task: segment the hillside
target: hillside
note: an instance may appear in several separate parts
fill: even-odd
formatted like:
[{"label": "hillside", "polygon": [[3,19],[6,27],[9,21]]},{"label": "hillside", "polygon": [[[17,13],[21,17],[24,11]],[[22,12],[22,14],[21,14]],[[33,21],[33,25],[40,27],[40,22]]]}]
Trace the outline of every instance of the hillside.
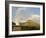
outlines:
[{"label": "hillside", "polygon": [[[21,29],[21,30],[40,30],[40,24],[38,24],[32,21],[32,20],[28,20],[26,22],[22,23],[20,22],[20,25],[18,26],[15,23],[12,23],[14,27],[13,28],[15,27],[16,28],[17,27],[19,30]],[[20,29],[19,29],[20,28]]]}]

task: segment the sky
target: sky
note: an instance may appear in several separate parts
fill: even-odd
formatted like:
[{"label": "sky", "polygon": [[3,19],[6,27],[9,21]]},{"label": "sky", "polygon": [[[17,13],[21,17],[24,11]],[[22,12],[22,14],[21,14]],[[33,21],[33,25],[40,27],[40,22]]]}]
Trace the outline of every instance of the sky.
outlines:
[{"label": "sky", "polygon": [[[12,7],[12,16],[13,22],[17,22],[14,20],[19,18],[16,18],[17,14],[20,19],[20,21],[26,21],[26,20],[31,18],[33,21],[34,19],[39,21],[36,22],[40,21],[40,8],[32,7]],[[37,18],[38,18],[38,19],[37,20]]]}]

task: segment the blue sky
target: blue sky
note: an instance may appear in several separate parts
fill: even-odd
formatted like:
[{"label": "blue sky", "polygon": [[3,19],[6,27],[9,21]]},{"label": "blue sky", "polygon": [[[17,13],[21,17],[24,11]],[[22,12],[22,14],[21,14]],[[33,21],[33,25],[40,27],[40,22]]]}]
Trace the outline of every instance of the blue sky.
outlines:
[{"label": "blue sky", "polygon": [[[33,14],[37,14],[40,15],[40,8],[36,8],[30,7],[23,7],[27,10],[21,10],[22,14],[24,11],[24,14],[29,15],[31,15],[33,12]],[[19,7],[15,7],[12,7],[12,16],[15,16],[16,14],[16,12],[17,8],[19,9]]]},{"label": "blue sky", "polygon": [[35,15],[39,15],[40,17],[40,8],[30,7],[12,7],[12,17],[15,17],[17,12],[21,15],[21,20],[22,20],[26,19],[34,14]]}]

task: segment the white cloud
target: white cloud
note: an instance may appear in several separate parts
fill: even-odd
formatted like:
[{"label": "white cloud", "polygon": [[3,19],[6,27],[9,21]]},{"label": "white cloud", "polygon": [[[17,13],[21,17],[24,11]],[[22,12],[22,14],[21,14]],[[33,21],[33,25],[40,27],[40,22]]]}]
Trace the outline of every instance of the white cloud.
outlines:
[{"label": "white cloud", "polygon": [[27,20],[31,20],[39,24],[40,22],[40,16],[35,14],[31,16],[24,20],[21,20],[21,22],[26,22]]},{"label": "white cloud", "polygon": [[26,10],[26,8],[18,8],[16,11],[16,16],[14,17],[12,17],[12,21],[18,25],[19,25],[21,13],[22,10]]},{"label": "white cloud", "polygon": [[[31,20],[39,24],[40,22],[40,16],[35,14],[31,14],[33,15],[27,18],[28,19],[20,20],[20,22],[26,22],[27,20]],[[17,23],[17,20],[16,22],[15,17],[13,17],[13,22]],[[18,20],[18,22],[19,22],[19,21]]]},{"label": "white cloud", "polygon": [[40,22],[40,16],[38,15],[32,15],[31,18],[33,21],[39,24]]},{"label": "white cloud", "polygon": [[16,16],[12,18],[14,20],[12,21],[18,24],[20,23],[18,22],[26,22],[28,20],[32,20],[37,23],[40,23],[40,16],[35,14],[31,14],[33,15],[23,20],[19,20],[21,19],[21,12],[22,10],[26,10],[26,8],[18,8],[16,11]]},{"label": "white cloud", "polygon": [[19,23],[21,20],[20,21],[21,17],[21,12],[22,10],[26,10],[26,8],[18,8],[16,11],[16,16],[14,22],[17,24],[15,25],[19,25]]}]

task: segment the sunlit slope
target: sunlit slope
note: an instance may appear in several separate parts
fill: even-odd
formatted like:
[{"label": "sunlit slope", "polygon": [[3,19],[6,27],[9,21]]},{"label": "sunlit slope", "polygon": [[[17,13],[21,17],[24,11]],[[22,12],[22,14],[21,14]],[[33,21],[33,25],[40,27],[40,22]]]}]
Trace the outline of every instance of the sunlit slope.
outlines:
[{"label": "sunlit slope", "polygon": [[29,20],[24,23],[20,23],[20,26],[26,26],[33,29],[40,29],[40,24],[38,24],[32,21],[33,20]]}]

